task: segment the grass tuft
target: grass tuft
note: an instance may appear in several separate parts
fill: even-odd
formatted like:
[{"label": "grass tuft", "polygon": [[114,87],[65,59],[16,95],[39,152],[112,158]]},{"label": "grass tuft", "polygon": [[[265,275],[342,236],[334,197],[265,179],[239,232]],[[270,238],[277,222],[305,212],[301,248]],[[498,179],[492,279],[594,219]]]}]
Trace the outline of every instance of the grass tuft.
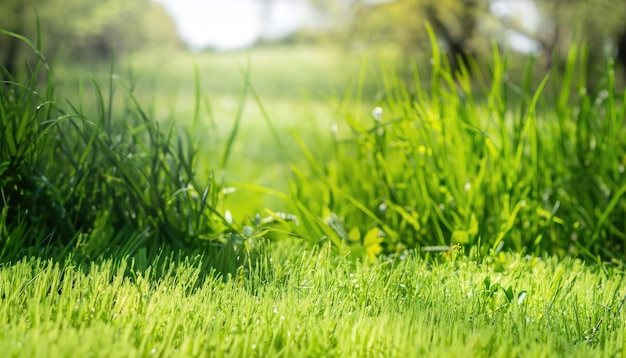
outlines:
[{"label": "grass tuft", "polygon": [[[406,83],[395,71],[384,66],[378,72],[382,98],[373,108],[372,115],[359,116],[360,107],[353,110],[342,107],[344,118],[338,118],[331,153],[323,158],[299,141],[309,164],[296,164],[291,185],[294,208],[304,223],[302,233],[314,241],[326,236],[339,247],[354,253],[395,252],[410,248],[450,247],[455,244],[479,247],[482,254],[506,249],[537,254],[582,255],[590,260],[626,257],[626,196],[625,156],[626,150],[626,97],[616,91],[613,64],[609,62],[596,89],[588,89],[583,79],[576,80],[577,67],[586,63],[573,46],[564,73],[552,72],[536,83],[532,77],[532,62],[528,68],[523,88],[508,80],[507,58],[495,47],[488,72],[476,65],[453,73],[433,38],[431,70],[428,87],[415,65],[412,83]],[[369,232],[377,232],[380,239],[372,239]],[[358,94],[355,103],[362,102]]]},{"label": "grass tuft", "polygon": [[[10,79],[3,81],[0,97],[0,192],[3,205],[1,218],[0,259],[10,260],[29,250],[40,254],[55,247],[75,250],[88,260],[103,255],[132,255],[142,248],[154,253],[163,245],[193,250],[215,246],[234,247],[232,241],[245,240],[231,221],[227,220],[220,204],[222,189],[209,167],[208,173],[197,174],[199,147],[194,132],[199,124],[181,129],[174,127],[174,121],[162,122],[154,120],[133,94],[134,85],[128,86],[120,81],[111,66],[108,88],[104,91],[96,80],[92,84],[96,100],[96,113],[85,113],[83,102],[62,107],[57,101],[50,72],[45,72],[45,60],[41,56],[27,80],[18,82]],[[121,98],[115,94],[118,86],[124,91]],[[3,34],[25,40],[20,36],[4,31]],[[237,133],[234,129],[229,146]],[[209,180],[200,182],[199,176]]]}]

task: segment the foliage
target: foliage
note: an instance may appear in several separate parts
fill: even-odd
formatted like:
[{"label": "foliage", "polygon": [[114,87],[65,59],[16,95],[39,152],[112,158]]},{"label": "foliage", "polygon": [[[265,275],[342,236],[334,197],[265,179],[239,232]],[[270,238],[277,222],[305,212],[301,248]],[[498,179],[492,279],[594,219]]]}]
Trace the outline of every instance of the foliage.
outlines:
[{"label": "foliage", "polygon": [[[232,148],[231,159],[226,167],[215,172],[217,181],[236,190],[226,197],[222,207],[229,209],[235,219],[249,217],[268,208],[276,212],[286,211],[288,206],[283,198],[288,190],[286,177],[290,170],[287,158],[301,157],[291,132],[304,132],[308,134],[303,140],[309,145],[323,147],[331,142],[326,132],[333,120],[333,98],[342,93],[353,77],[358,74],[358,57],[337,50],[312,46],[268,46],[240,52],[217,53],[213,52],[190,53],[186,52],[146,51],[116,61],[116,74],[127,78],[129,73],[137,80],[133,82],[133,94],[155,121],[166,121],[175,116],[176,128],[191,127],[196,107],[194,78],[201,78],[199,90],[201,97],[199,122],[207,126],[194,132],[200,158],[207,158],[220,151],[231,129],[231,118],[236,118],[245,84],[242,72],[249,61],[249,81],[258,95],[260,106],[256,104],[250,91],[245,101],[237,136]],[[58,64],[54,69],[55,89],[59,96],[75,102],[83,96],[83,110],[88,113],[95,112],[96,100],[88,91],[80,95],[81,84],[93,76],[100,83],[108,83],[110,66],[106,64],[90,66],[65,66]],[[206,182],[204,166],[207,160],[198,160],[198,179]],[[379,90],[373,82],[364,92],[374,94]],[[264,114],[271,119],[271,127],[263,120]],[[278,134],[279,142],[272,135],[272,126]],[[120,97],[115,103],[121,106],[125,101]],[[272,190],[257,190],[261,186]],[[280,191],[280,195],[268,194]]]},{"label": "foliage", "polygon": [[[578,33],[584,42],[602,52],[605,45],[626,29],[623,19],[623,15],[626,11],[626,3],[607,0],[597,0],[592,2],[581,0],[549,0],[536,3],[544,15],[551,19],[551,24],[545,26],[551,29],[538,37],[545,42],[555,41],[565,49],[573,33]],[[554,39],[548,39],[551,35]]]},{"label": "foliage", "polygon": [[626,316],[623,268],[587,267],[579,261],[530,258],[513,255],[490,256],[481,261],[439,255],[429,262],[415,255],[370,264],[350,261],[332,254],[328,245],[313,250],[279,244],[263,267],[248,276],[236,276],[226,282],[210,272],[201,255],[186,258],[167,252],[147,261],[120,259],[99,260],[86,266],[77,265],[71,258],[61,262],[36,258],[26,258],[0,267],[0,349],[10,356],[166,356],[170,357],[247,356],[327,357],[366,356],[407,357],[489,356],[494,357],[531,356],[603,357],[623,354]]},{"label": "foliage", "polygon": [[356,30],[352,33],[362,40],[368,41],[393,40],[402,48],[407,55],[414,56],[416,51],[428,49],[428,37],[423,24],[432,23],[438,35],[454,57],[452,46],[456,43],[466,48],[462,51],[469,51],[469,43],[473,42],[484,47],[484,38],[477,25],[488,11],[488,1],[480,0],[463,1],[453,0],[433,1],[409,0],[407,1],[390,1],[377,6],[363,5],[356,8],[358,18],[364,20],[355,22]]},{"label": "foliage", "polygon": [[[181,42],[178,38],[174,24],[161,5],[150,0],[112,0],[99,2],[74,0],[4,0],[0,14],[0,24],[5,29],[34,39],[36,30],[34,24],[40,23],[42,32],[46,34],[42,48],[47,57],[64,61],[108,61],[113,56],[151,47],[180,47]],[[30,56],[29,50],[13,37],[1,36],[0,47],[7,49],[0,54],[0,63],[14,75],[24,69],[17,65]]]},{"label": "foliage", "polygon": [[[322,142],[296,136],[309,163],[300,161],[275,126],[247,67],[234,121],[221,152],[211,150],[215,136],[199,120],[204,107],[213,119],[212,105],[201,98],[200,74],[196,67],[192,87],[189,127],[175,127],[172,120],[157,120],[153,113],[163,108],[142,106],[133,76],[126,85],[110,67],[106,91],[93,80],[93,99],[60,105],[51,76],[41,50],[24,37],[1,30],[29,45],[39,59],[24,82],[10,78],[0,83],[0,351],[11,356],[454,356],[613,356],[626,354],[624,264],[619,261],[588,266],[578,259],[547,257],[547,253],[624,258],[625,167],[626,94],[618,95],[610,62],[595,93],[586,90],[584,58],[572,48],[563,74],[557,69],[541,82],[534,81],[532,62],[521,85],[508,76],[507,62],[495,48],[490,69],[473,64],[473,83],[465,69],[455,75],[435,44],[432,49],[432,72],[427,85],[418,71],[410,87],[384,66],[372,74],[379,79],[378,106],[364,120],[359,113],[372,104],[364,98],[367,69],[364,65],[355,91],[356,110],[345,109],[354,103],[351,91],[339,100],[342,120]],[[259,145],[282,161],[292,158],[291,194],[297,216],[269,211],[269,218],[256,217],[241,228],[230,219],[223,205],[224,187],[210,168],[258,166],[269,172],[265,162],[240,157],[234,142],[246,127],[242,114],[249,94],[274,136]],[[303,223],[300,235],[319,245],[281,240],[268,244],[273,222],[291,221]],[[292,111],[287,120],[297,128],[310,115]],[[532,251],[536,256],[502,252],[502,247]],[[259,138],[258,124],[246,129]],[[238,185],[270,191],[249,182]],[[285,93],[280,88],[271,93],[278,99]],[[321,81],[309,73],[309,84]],[[81,82],[80,95],[88,96]]]},{"label": "foliage", "polygon": [[[609,0],[565,0],[521,1],[538,11],[537,18],[529,21],[535,25],[528,25],[527,14],[518,14],[513,10],[508,15],[502,14],[495,15],[491,8],[511,2],[506,1],[472,0],[368,0],[309,0],[319,9],[337,20],[329,30],[343,45],[347,43],[360,47],[364,45],[374,46],[391,44],[399,47],[405,57],[412,58],[428,51],[429,41],[423,26],[428,23],[432,26],[453,70],[459,70],[457,61],[461,59],[467,61],[468,57],[489,60],[491,43],[495,39],[501,46],[509,47],[511,34],[534,41],[543,57],[545,69],[553,65],[564,66],[569,48],[573,41],[591,48],[589,62],[594,66],[602,66],[607,57],[616,57],[617,51],[626,52],[626,36],[626,27],[622,19],[626,11],[626,3]],[[626,68],[626,55],[620,53],[619,58],[622,65]]]},{"label": "foliage", "polygon": [[[564,75],[556,71],[537,84],[532,79],[532,62],[522,86],[507,80],[507,63],[495,48],[490,70],[484,73],[477,64],[471,70],[482,77],[475,83],[466,71],[454,74],[437,46],[433,45],[432,71],[429,91],[416,69],[413,85],[406,85],[390,70],[382,69],[379,82],[385,93],[370,118],[363,118],[359,106],[353,112],[344,107],[336,128],[347,128],[348,135],[335,134],[330,158],[322,158],[302,144],[310,165],[296,165],[291,186],[294,209],[303,222],[302,234],[316,240],[325,236],[339,247],[352,253],[372,255],[384,248],[389,252],[410,248],[447,247],[453,244],[477,246],[483,254],[504,248],[535,253],[582,254],[589,258],[626,258],[625,216],[626,212],[626,140],[626,99],[614,89],[615,77],[611,64],[606,67],[601,87],[594,93],[587,93],[583,75],[576,86],[580,92],[570,92],[575,72],[584,72],[585,61],[572,48]],[[543,93],[550,88],[558,88],[556,103]],[[378,239],[368,234],[376,229]]]},{"label": "foliage", "polygon": [[[171,122],[158,122],[152,119],[133,94],[133,88],[116,81],[111,68],[108,93],[104,93],[97,82],[93,83],[96,102],[95,115],[86,114],[82,104],[68,103],[69,111],[63,110],[55,100],[53,82],[49,76],[46,88],[40,91],[36,80],[42,75],[47,75],[45,60],[41,57],[28,82],[3,81],[0,96],[0,189],[3,206],[0,224],[0,259],[11,258],[33,246],[45,250],[58,244],[71,245],[88,258],[115,252],[129,254],[142,247],[154,249],[166,244],[176,247],[194,248],[207,243],[222,244],[232,240],[244,239],[218,209],[224,193],[212,174],[206,175],[207,182],[199,182],[196,170],[198,162],[198,144],[191,134],[202,127],[196,119],[188,130],[177,130]],[[116,104],[114,90],[115,86],[120,84],[125,91],[122,106]]]}]

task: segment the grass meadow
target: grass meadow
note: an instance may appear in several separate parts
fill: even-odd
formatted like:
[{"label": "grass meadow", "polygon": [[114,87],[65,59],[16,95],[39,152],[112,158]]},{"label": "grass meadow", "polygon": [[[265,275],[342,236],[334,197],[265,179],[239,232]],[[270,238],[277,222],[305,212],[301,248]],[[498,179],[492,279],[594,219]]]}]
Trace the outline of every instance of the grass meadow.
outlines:
[{"label": "grass meadow", "polygon": [[[138,54],[114,63],[114,69],[107,63],[79,68],[61,66],[55,73],[57,91],[77,101],[91,103],[98,101],[90,83],[95,79],[101,85],[108,84],[111,72],[115,73],[117,101],[123,102],[125,96],[119,83],[133,87],[133,93],[154,119],[161,122],[175,121],[177,127],[189,127],[199,122],[200,128],[196,139],[204,152],[203,159],[209,161],[211,156],[219,156],[235,123],[239,120],[235,142],[231,145],[232,155],[239,159],[229,161],[223,167],[218,159],[210,164],[198,163],[206,171],[211,169],[225,173],[223,179],[231,183],[246,183],[286,192],[290,158],[299,153],[293,132],[309,133],[304,139],[309,145],[323,147],[331,141],[328,137],[341,103],[353,100],[346,97],[346,90],[356,86],[361,65],[359,56],[333,48],[319,48],[308,46],[278,46],[231,53],[194,53],[150,52]],[[243,218],[251,213],[269,207],[278,211],[285,210],[286,202],[273,196],[241,187],[229,197],[230,209],[235,216]],[[376,90],[373,80],[367,89],[372,95]],[[86,110],[94,110],[94,106],[87,106]],[[247,86],[252,86],[253,94]]]},{"label": "grass meadow", "polygon": [[419,356],[432,357],[555,357],[617,357],[625,355],[624,271],[585,266],[581,261],[533,258],[510,254],[478,260],[455,254],[433,260],[414,255],[372,263],[349,260],[333,253],[329,245],[309,249],[282,243],[272,248],[270,266],[260,265],[244,277],[236,275],[225,281],[203,265],[202,257],[159,256],[140,269],[134,260],[108,259],[81,266],[73,265],[71,256],[64,262],[26,257],[0,270],[2,299],[0,346],[8,356],[181,357],[268,357],[372,356],[393,357]]},{"label": "grass meadow", "polygon": [[598,70],[593,87],[587,83],[584,47],[573,47],[563,66],[544,73],[530,58],[520,67],[513,58],[494,47],[491,60],[453,73],[439,48],[433,44],[426,65],[379,55],[365,57],[311,47],[263,47],[244,53],[145,53],[95,66],[50,66],[34,44],[21,37],[39,58],[27,74],[3,81],[0,96],[0,323],[0,350],[11,357],[108,356],[358,357],[453,356],[490,357],[533,356],[626,357],[624,263],[626,256],[626,98],[610,62]]}]

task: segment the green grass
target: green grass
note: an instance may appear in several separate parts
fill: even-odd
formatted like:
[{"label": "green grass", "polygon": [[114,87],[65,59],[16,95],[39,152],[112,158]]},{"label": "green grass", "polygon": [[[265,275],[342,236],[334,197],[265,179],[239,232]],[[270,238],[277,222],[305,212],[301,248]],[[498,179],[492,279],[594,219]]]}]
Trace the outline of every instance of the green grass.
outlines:
[{"label": "green grass", "polygon": [[[330,142],[327,133],[335,120],[336,110],[333,98],[339,98],[356,78],[359,71],[359,61],[357,57],[335,49],[306,46],[288,47],[280,46],[259,48],[248,51],[228,53],[204,53],[150,52],[138,54],[116,61],[114,70],[116,90],[113,110],[119,111],[113,117],[123,117],[124,94],[119,85],[124,84],[133,88],[133,94],[142,105],[152,120],[160,122],[175,121],[177,128],[188,128],[197,117],[202,126],[194,131],[203,159],[219,155],[237,117],[240,121],[237,137],[231,148],[231,155],[238,159],[227,162],[227,168],[218,168],[218,163],[206,164],[201,161],[197,164],[206,169],[210,167],[216,171],[218,182],[231,186],[235,183],[250,182],[254,177],[254,184],[286,192],[288,188],[286,178],[289,172],[288,157],[299,157],[297,144],[292,135],[293,131],[310,133],[304,140],[308,145],[323,147]],[[85,103],[82,109],[89,117],[98,99],[92,88],[92,78],[104,86],[109,83],[111,68],[107,63],[89,66],[59,66],[55,70],[55,87],[60,96],[58,105],[65,106],[65,100]],[[237,191],[226,198],[235,218],[244,218],[254,212],[269,208],[275,211],[284,211],[287,207],[285,201],[274,196],[237,186]],[[247,75],[260,101],[256,101],[250,92],[245,98],[241,98],[246,82]],[[284,147],[278,143],[267,124],[266,115],[271,121]],[[198,171],[199,181],[206,180],[204,171]],[[369,92],[377,91],[373,82]]]},{"label": "green grass", "polygon": [[[133,86],[118,83],[112,75],[105,91],[97,81],[93,82],[94,102],[69,102],[63,107],[56,98],[54,82],[42,55],[40,60],[24,84],[17,82],[9,75],[0,92],[0,154],[0,188],[3,203],[0,258],[6,260],[34,249],[42,254],[52,247],[72,248],[88,259],[104,254],[131,254],[141,248],[156,249],[164,245],[185,248],[228,242],[237,231],[225,217],[226,210],[219,206],[224,192],[209,168],[198,166],[199,148],[191,133],[202,128],[198,120],[193,120],[187,128],[176,129],[172,121],[160,122],[153,119],[135,96]],[[119,84],[124,94],[121,107],[115,92],[115,86]],[[197,168],[204,169],[203,181],[198,178]],[[42,87],[40,78],[48,78]]]},{"label": "green grass", "polygon": [[11,356],[503,356],[626,356],[624,265],[625,251],[626,167],[626,94],[616,90],[613,66],[609,62],[592,90],[577,73],[585,73],[585,57],[573,46],[564,72],[555,71],[537,81],[532,62],[523,75],[509,76],[508,58],[496,51],[488,65],[471,64],[471,72],[453,73],[435,44],[429,73],[416,69],[409,80],[383,61],[381,67],[307,49],[263,48],[251,54],[139,55],[125,63],[96,69],[93,80],[76,69],[51,72],[37,47],[24,39],[39,57],[30,74],[2,81],[0,97],[0,350]]},{"label": "green grass", "polygon": [[[61,71],[61,81],[51,78],[41,90],[43,57],[24,82],[5,81],[2,96],[2,179],[5,208],[2,216],[12,247],[19,248],[21,242],[40,243],[53,237],[64,243],[84,243],[103,230],[116,239],[94,243],[93,253],[119,245],[129,254],[149,238],[180,247],[221,240],[248,225],[256,232],[268,233],[254,217],[259,213],[286,212],[297,215],[302,225],[285,228],[314,242],[326,237],[356,257],[413,248],[459,244],[478,247],[481,253],[509,249],[537,254],[580,255],[590,259],[624,258],[624,213],[626,209],[624,95],[616,90],[614,67],[609,62],[593,90],[578,73],[587,73],[585,58],[573,45],[564,72],[557,68],[537,82],[530,62],[520,84],[509,79],[509,60],[494,48],[493,58],[486,66],[472,63],[469,69],[453,74],[438,47],[433,45],[430,73],[422,74],[416,65],[410,82],[385,65],[377,70],[362,64],[351,86],[345,60],[336,53],[323,56],[306,48],[296,48],[290,55],[281,48],[263,48],[253,54],[197,54],[195,67],[189,55],[158,56],[141,54],[118,67],[110,66],[104,87],[96,78],[87,86],[79,75]],[[305,84],[321,93],[329,89],[319,74],[341,64],[330,74],[347,89],[326,101],[334,109],[332,116],[315,123],[316,112],[297,101]],[[232,113],[219,112],[204,91],[232,96]],[[155,76],[162,70],[165,84],[154,82],[148,91],[133,73],[135,67]],[[276,98],[286,101],[289,120],[277,119]],[[173,76],[174,63],[187,64],[189,69]],[[205,86],[205,73],[217,78],[217,87]],[[235,85],[235,71],[226,64],[237,64],[242,87]],[[176,101],[179,92],[185,103],[178,112]],[[78,97],[65,103],[66,91]],[[225,218],[235,211],[235,223]],[[254,191],[274,197],[254,196]]]},{"label": "green grass", "polygon": [[[599,76],[599,86],[592,91],[577,73],[586,73],[584,59],[573,45],[564,73],[550,72],[542,81],[534,81],[534,67],[529,63],[523,84],[508,81],[508,61],[495,48],[490,68],[472,63],[471,72],[452,73],[437,46],[433,46],[432,72],[424,74],[414,70],[414,79],[407,84],[391,69],[383,66],[379,78],[384,95],[368,112],[344,106],[344,115],[336,121],[340,130],[324,157],[316,148],[301,144],[309,165],[295,164],[291,190],[295,211],[305,224],[301,232],[315,239],[326,235],[339,247],[372,257],[383,250],[392,252],[406,248],[460,244],[478,248],[483,253],[505,249],[536,254],[581,255],[590,260],[626,257],[626,177],[623,170],[626,165],[626,93],[616,91],[614,70],[610,62]],[[355,100],[358,104],[362,97],[356,92]]]},{"label": "green grass", "polygon": [[501,255],[475,260],[457,252],[425,260],[410,254],[372,264],[342,259],[325,244],[315,250],[281,243],[275,246],[270,261],[247,274],[224,281],[203,264],[201,257],[180,258],[165,253],[142,268],[135,261],[122,258],[96,261],[88,265],[77,265],[70,257],[62,262],[27,257],[0,268],[0,350],[9,356],[187,356],[260,356],[308,357],[327,356],[443,357],[456,356],[608,357],[625,355],[626,312],[623,308],[626,297],[623,268],[587,267],[581,261],[529,258],[518,255]]}]

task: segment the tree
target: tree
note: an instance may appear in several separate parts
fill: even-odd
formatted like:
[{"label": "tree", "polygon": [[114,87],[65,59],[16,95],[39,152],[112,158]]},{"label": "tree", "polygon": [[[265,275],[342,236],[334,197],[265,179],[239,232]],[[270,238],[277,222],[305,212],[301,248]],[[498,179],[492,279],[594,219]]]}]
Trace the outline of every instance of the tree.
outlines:
[{"label": "tree", "polygon": [[548,0],[540,4],[545,10],[546,17],[551,20],[554,31],[554,53],[562,57],[571,41],[577,39],[588,46],[589,62],[592,66],[605,60],[607,56],[613,56],[617,54],[616,50],[619,46],[619,40],[620,34],[626,31],[626,24],[623,20],[626,15],[626,1],[596,0],[592,1],[580,0]]},{"label": "tree", "polygon": [[[602,0],[535,0],[531,2],[539,9],[541,26],[530,31],[511,18],[499,18],[491,13],[490,7],[496,0],[308,0],[321,11],[342,21],[349,20],[349,25],[335,23],[337,27],[343,28],[344,42],[389,42],[397,44],[405,55],[411,56],[422,51],[427,51],[428,41],[424,27],[427,22],[432,26],[443,49],[448,52],[451,68],[456,69],[471,56],[480,58],[490,51],[491,43],[498,31],[510,30],[531,38],[536,41],[545,58],[546,67],[550,67],[556,58],[555,65],[564,60],[572,41],[578,40],[588,46],[591,68],[611,54],[626,67],[626,24],[623,20],[626,15],[626,1]],[[339,17],[337,12],[342,12],[349,16]]]},{"label": "tree", "polygon": [[[25,9],[32,5],[32,0],[9,0],[3,5],[4,9],[0,14],[0,23],[3,24],[2,28],[9,31],[20,34],[25,32],[26,14],[26,10]],[[5,48],[6,52],[0,52],[0,65],[9,73],[15,73],[17,66],[17,58],[19,57],[20,47],[20,40],[14,37],[6,36],[0,36],[0,48]]]},{"label": "tree", "polygon": [[[95,1],[71,0],[5,0],[4,11],[0,13],[0,23],[3,28],[26,36],[35,40],[37,20],[41,26],[42,40],[42,49],[49,59],[58,58],[62,60],[108,60],[113,53],[122,54],[155,45],[172,47],[180,45],[173,22],[160,5],[149,0],[117,0]],[[1,36],[0,46],[8,50],[0,55],[0,63],[9,73],[16,72],[18,57],[23,56],[20,42],[13,37]]]},{"label": "tree", "polygon": [[626,28],[624,28],[617,36],[616,44],[617,54],[617,59],[618,61],[622,66],[624,70],[624,75],[626,80]]},{"label": "tree", "polygon": [[429,23],[442,43],[443,48],[448,52],[450,63],[453,69],[458,69],[461,62],[466,62],[469,56],[477,52],[476,39],[477,26],[481,18],[488,10],[489,0],[405,0],[399,1],[347,0],[343,1],[323,0],[311,0],[318,8],[327,12],[331,8],[335,13],[339,10],[348,13],[349,17],[337,17],[344,21],[348,18],[350,26],[345,26],[345,36],[348,41],[373,42],[394,42],[406,56],[412,56],[424,49],[428,46],[427,34],[425,25]]},{"label": "tree", "polygon": [[[423,2],[423,10],[428,20],[432,25],[434,30],[442,37],[447,45],[449,54],[449,60],[453,71],[459,70],[462,63],[467,65],[469,58],[472,53],[470,42],[473,38],[479,19],[486,11],[486,2],[482,0],[467,0],[461,1],[450,2],[450,8],[445,8],[440,5],[435,5],[435,1]],[[454,11],[449,11],[451,7]]]},{"label": "tree", "polygon": [[511,19],[501,19],[505,27],[522,34],[535,40],[540,47],[546,70],[554,66],[563,67],[569,50],[572,44],[585,45],[588,53],[589,73],[586,74],[589,79],[594,77],[596,65],[604,66],[604,61],[609,57],[613,57],[626,68],[626,38],[626,24],[622,21],[626,13],[626,2],[607,0],[545,0],[534,2],[541,12],[541,26],[536,32],[530,32]]}]

